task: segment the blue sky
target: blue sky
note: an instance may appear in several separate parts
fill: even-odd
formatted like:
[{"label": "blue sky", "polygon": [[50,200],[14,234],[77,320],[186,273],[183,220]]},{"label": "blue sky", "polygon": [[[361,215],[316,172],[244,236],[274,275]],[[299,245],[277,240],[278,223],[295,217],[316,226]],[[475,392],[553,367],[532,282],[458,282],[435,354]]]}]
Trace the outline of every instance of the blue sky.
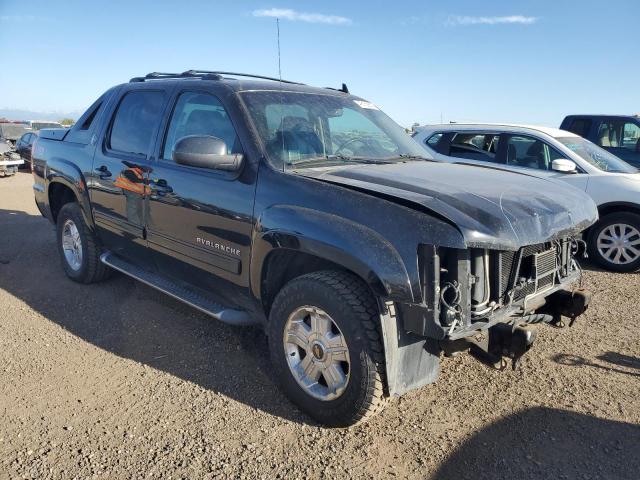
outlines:
[{"label": "blue sky", "polygon": [[277,75],[276,16],[281,18],[282,77],[319,86],[338,86],[345,81],[352,92],[373,101],[401,124],[459,121],[501,121],[558,125],[565,114],[587,112],[626,114],[640,112],[640,62],[638,58],[640,2],[636,0],[563,1],[559,0],[501,1],[458,0],[440,1],[304,1],[269,0],[261,1],[65,0],[0,0],[0,41],[3,69],[0,79],[0,106],[41,111],[81,111],[108,87],[151,71],[182,71],[190,68],[215,69]]}]

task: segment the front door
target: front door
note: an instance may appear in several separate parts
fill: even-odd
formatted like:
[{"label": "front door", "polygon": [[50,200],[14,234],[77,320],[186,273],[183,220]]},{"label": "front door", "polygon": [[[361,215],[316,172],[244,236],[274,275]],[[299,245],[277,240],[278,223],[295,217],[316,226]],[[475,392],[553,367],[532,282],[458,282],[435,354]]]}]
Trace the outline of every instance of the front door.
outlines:
[{"label": "front door", "polygon": [[163,110],[168,98],[167,92],[160,89],[155,90],[135,89],[125,93],[115,109],[103,135],[104,141],[96,150],[89,185],[94,217],[99,236],[107,249],[140,265],[145,265],[145,257],[148,258],[144,233],[147,199],[149,191],[148,182],[150,161],[149,157],[156,137]]},{"label": "front door", "polygon": [[553,160],[566,158],[563,154],[547,143],[537,138],[528,135],[512,134],[504,134],[502,139],[505,149],[503,153],[505,156],[506,164],[512,167],[526,171],[536,170],[537,174],[544,177],[554,177],[563,180],[577,188],[586,191],[588,180],[588,176],[581,173],[563,173],[552,170],[552,164]]},{"label": "front door", "polygon": [[206,91],[187,91],[176,92],[173,110],[157,149],[158,159],[153,163],[149,179],[149,200],[147,230],[148,243],[160,272],[216,295],[228,305],[249,309],[248,288],[244,290],[247,295],[239,295],[248,284],[253,207],[255,186],[255,170],[246,157],[242,172],[230,172],[182,165],[173,161],[172,150],[177,141],[188,135],[209,135],[224,140],[228,153],[243,153],[236,130],[225,108],[216,96]]}]

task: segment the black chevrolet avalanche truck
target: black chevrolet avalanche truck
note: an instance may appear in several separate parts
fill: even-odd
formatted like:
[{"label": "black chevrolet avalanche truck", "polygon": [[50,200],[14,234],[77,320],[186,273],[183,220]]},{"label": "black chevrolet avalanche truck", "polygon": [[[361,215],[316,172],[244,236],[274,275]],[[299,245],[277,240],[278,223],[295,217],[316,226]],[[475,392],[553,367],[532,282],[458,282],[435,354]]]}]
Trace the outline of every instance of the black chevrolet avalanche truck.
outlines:
[{"label": "black chevrolet avalanche truck", "polygon": [[58,249],[66,275],[81,284],[101,281],[114,271],[122,272],[231,325],[260,324],[267,332],[274,375],[290,399],[317,421],[332,426],[349,426],[381,410],[388,399],[437,380],[441,356],[467,352],[497,369],[517,360],[533,345],[536,323],[562,326],[565,317],[572,321],[588,307],[590,293],[578,288],[581,271],[576,259],[582,231],[597,219],[597,210],[589,196],[564,184],[491,168],[437,162],[375,105],[340,89],[317,88],[259,76],[224,72],[190,71],[179,74],[152,73],[106,91],[71,128],[42,130],[32,152],[35,198],[41,213],[55,224]]}]

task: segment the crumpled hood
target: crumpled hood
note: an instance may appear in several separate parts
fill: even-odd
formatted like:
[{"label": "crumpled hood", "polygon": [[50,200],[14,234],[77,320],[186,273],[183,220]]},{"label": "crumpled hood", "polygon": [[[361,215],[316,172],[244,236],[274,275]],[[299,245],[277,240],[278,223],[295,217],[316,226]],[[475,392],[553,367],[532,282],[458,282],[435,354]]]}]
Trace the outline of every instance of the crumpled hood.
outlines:
[{"label": "crumpled hood", "polygon": [[522,246],[540,243],[565,236],[579,233],[597,220],[597,206],[587,194],[563,182],[487,167],[453,164],[440,162],[412,161],[401,163],[375,165],[363,164],[328,170],[324,169],[299,169],[299,174],[400,200],[404,203],[419,205],[444,218],[460,230],[468,247],[516,250]]}]

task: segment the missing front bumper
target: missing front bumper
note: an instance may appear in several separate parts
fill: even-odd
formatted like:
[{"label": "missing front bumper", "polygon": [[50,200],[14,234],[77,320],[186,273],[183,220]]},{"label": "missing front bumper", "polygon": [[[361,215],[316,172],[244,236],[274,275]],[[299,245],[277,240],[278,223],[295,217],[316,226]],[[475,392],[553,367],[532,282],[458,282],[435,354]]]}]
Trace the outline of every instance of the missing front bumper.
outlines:
[{"label": "missing front bumper", "polygon": [[561,290],[548,297],[543,308],[534,313],[520,317],[513,317],[509,323],[498,323],[483,331],[477,332],[476,334],[456,339],[441,340],[440,346],[446,355],[450,356],[466,350],[483,363],[497,369],[505,369],[507,359],[511,359],[514,370],[519,360],[532,346],[536,337],[536,332],[531,326],[535,324],[545,323],[560,327],[562,316],[570,318],[570,326],[574,324],[575,319],[586,311],[592,296],[591,292],[583,289],[573,291]]}]

